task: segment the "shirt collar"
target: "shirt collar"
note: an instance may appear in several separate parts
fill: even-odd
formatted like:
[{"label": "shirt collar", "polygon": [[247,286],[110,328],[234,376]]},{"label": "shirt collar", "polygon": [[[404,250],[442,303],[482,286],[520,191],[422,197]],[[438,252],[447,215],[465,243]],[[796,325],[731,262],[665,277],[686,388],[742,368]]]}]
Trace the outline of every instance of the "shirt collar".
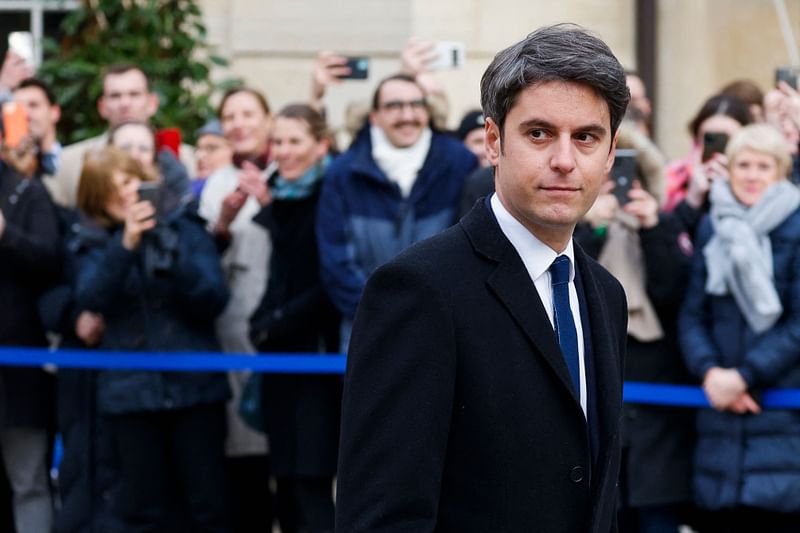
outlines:
[{"label": "shirt collar", "polygon": [[558,255],[566,255],[570,260],[570,282],[574,281],[575,269],[574,248],[572,239],[570,239],[566,248],[561,254],[557,254],[554,250],[542,242],[509,213],[495,192],[490,199],[491,206],[499,225],[501,229],[521,258],[532,280],[536,280],[548,271],[549,267]]}]

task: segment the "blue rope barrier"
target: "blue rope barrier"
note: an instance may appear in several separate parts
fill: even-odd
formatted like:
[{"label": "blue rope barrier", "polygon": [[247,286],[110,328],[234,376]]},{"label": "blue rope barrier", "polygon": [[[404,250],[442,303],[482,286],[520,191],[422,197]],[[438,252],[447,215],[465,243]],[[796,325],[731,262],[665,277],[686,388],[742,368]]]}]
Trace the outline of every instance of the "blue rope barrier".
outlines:
[{"label": "blue rope barrier", "polygon": [[[42,348],[20,347],[0,347],[0,366],[16,366],[31,367],[54,366],[59,368],[158,371],[192,371],[196,372],[249,370],[255,372],[293,374],[344,374],[347,358],[341,354],[316,354],[272,353],[255,356],[244,354],[226,354],[203,352],[125,352],[63,349],[52,351]],[[626,403],[701,408],[710,407],[702,389],[696,386],[631,382],[625,382],[623,399]],[[800,389],[770,389],[762,392],[761,407],[769,409],[800,409]]]},{"label": "blue rope barrier", "polygon": [[126,352],[62,349],[55,351],[40,348],[20,347],[9,348],[4,346],[0,351],[0,365],[33,367],[44,366],[54,366],[62,368],[126,370],[161,371],[187,371],[194,372],[250,370],[256,372],[299,374],[315,373],[320,374],[344,374],[346,358],[339,354],[274,354],[259,356],[244,354],[224,354],[204,352]]}]

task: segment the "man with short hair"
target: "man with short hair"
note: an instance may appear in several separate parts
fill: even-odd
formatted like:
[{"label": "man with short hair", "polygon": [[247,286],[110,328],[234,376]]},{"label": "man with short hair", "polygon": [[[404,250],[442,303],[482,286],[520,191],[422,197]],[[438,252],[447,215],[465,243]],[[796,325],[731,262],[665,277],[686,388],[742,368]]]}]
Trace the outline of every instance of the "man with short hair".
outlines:
[{"label": "man with short hair", "polygon": [[[140,67],[130,64],[117,64],[106,69],[103,76],[103,92],[97,103],[97,108],[101,117],[107,121],[109,130],[126,122],[148,122],[156,113],[159,105],[158,96],[152,92],[147,77]],[[108,131],[101,135],[78,142],[66,147],[63,151],[58,171],[54,177],[44,181],[56,203],[66,207],[76,207],[77,190],[85,153],[90,150],[100,149],[108,144]],[[180,149],[180,159],[190,175],[194,175],[195,163],[192,147],[182,143]]]},{"label": "man with short hair", "polygon": [[373,273],[367,285],[354,322],[345,379],[337,489],[337,531],[352,533],[416,531],[606,533],[614,529],[620,457],[619,424],[622,400],[622,362],[626,340],[626,301],[621,285],[572,241],[573,228],[594,202],[614,161],[615,137],[629,99],[622,68],[605,43],[572,24],[542,28],[496,55],[481,81],[481,102],[486,119],[487,157],[496,170],[496,193],[476,205],[457,225],[430,239],[413,246]]},{"label": "man with short hair", "polygon": [[28,78],[21,81],[13,91],[13,101],[24,108],[27,116],[29,133],[35,154],[36,165],[32,173],[37,177],[52,176],[56,173],[62,148],[57,139],[57,125],[61,115],[61,110],[50,87],[42,81],[36,78]]},{"label": "man with short hair", "polygon": [[343,316],[341,347],[346,351],[350,327],[367,278],[375,269],[415,242],[437,234],[456,221],[458,201],[464,179],[477,165],[477,160],[458,140],[432,130],[424,91],[412,76],[397,74],[381,81],[374,94],[369,120],[349,149],[332,164],[324,179],[319,205],[317,228],[323,283],[331,299]]}]

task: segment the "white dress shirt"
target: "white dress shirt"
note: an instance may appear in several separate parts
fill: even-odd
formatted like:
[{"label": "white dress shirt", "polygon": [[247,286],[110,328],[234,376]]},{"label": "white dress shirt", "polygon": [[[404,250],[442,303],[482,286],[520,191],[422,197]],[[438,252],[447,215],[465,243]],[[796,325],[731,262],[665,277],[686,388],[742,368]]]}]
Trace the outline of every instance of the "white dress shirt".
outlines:
[{"label": "white dress shirt", "polygon": [[587,393],[584,348],[584,341],[578,296],[574,281],[575,277],[575,263],[573,242],[571,238],[564,252],[559,254],[542,242],[509,213],[495,193],[490,200],[492,209],[502,231],[519,255],[538,293],[552,326],[555,330],[552,290],[549,267],[558,255],[565,255],[570,259],[569,294],[571,310],[578,338],[579,371],[580,381],[580,403],[585,416],[587,409]]}]

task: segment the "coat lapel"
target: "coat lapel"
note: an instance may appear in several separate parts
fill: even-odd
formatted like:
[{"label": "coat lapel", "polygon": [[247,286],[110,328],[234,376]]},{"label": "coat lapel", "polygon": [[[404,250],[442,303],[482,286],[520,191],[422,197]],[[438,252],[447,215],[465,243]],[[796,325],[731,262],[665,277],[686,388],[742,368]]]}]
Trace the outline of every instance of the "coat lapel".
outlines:
[{"label": "coat lapel", "polygon": [[619,353],[619,341],[617,333],[619,324],[608,308],[588,258],[580,247],[576,245],[576,262],[584,287],[586,308],[588,313],[592,334],[594,358],[594,378],[596,382],[596,402],[600,427],[600,443],[603,450],[607,449],[608,441],[616,434],[621,410],[622,371]]},{"label": "coat lapel", "polygon": [[503,233],[493,215],[485,205],[479,204],[470,211],[461,221],[461,225],[477,253],[496,262],[497,266],[487,280],[487,284],[508,311],[514,320],[553,370],[575,401],[576,406],[580,409],[579,397],[576,395],[567,366],[548,317],[534,285],[518,254]]}]

